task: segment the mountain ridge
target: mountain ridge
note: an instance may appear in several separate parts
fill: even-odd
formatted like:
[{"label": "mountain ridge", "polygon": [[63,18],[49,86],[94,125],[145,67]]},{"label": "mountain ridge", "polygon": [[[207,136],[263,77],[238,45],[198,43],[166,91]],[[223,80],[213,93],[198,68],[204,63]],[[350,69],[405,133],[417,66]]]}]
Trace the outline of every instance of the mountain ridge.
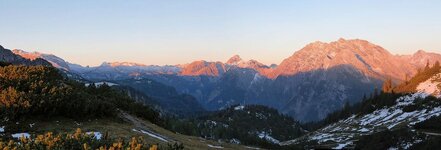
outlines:
[{"label": "mountain ridge", "polygon": [[[361,40],[357,39],[353,40],[346,40],[341,38],[337,41],[326,43],[318,41],[307,45],[303,48],[296,52],[291,56],[284,60],[282,62],[269,76],[271,78],[276,78],[281,75],[287,76],[295,74],[299,72],[303,72],[322,68],[326,69],[333,66],[344,64],[350,64],[363,71],[363,73],[376,77],[378,74],[393,77],[401,80],[405,78],[405,75],[401,74],[396,68],[403,70],[407,70],[402,68],[411,67],[407,65],[404,65],[392,54],[380,46],[371,43],[365,40]],[[412,68],[411,70],[404,74],[414,74],[417,70]]]},{"label": "mountain ridge", "polygon": [[[394,83],[403,81],[417,73],[419,69],[425,66],[428,60],[441,60],[441,55],[419,51],[411,55],[393,55],[381,46],[359,39],[347,40],[342,38],[336,41],[326,43],[318,41],[310,43],[287,58],[278,65],[267,66],[255,60],[244,61],[239,55],[235,55],[224,62],[219,61],[213,62],[201,60],[184,65],[164,66],[145,66],[127,65],[123,66],[71,67],[85,78],[96,82],[121,80],[133,78],[146,78],[154,80],[175,88],[179,93],[192,95],[208,110],[215,110],[242,103],[259,104],[276,108],[281,112],[292,116],[301,121],[312,121],[321,119],[329,113],[342,107],[346,102],[353,103],[360,101],[363,95],[369,94],[382,85],[382,80],[392,79]],[[313,120],[304,120],[308,118]],[[320,113],[312,113],[320,111]]]},{"label": "mountain ridge", "polygon": [[12,52],[17,55],[19,55],[27,59],[31,60],[35,60],[38,58],[44,59],[45,60],[52,64],[52,66],[65,70],[70,70],[70,68],[67,62],[61,58],[52,54],[47,54],[36,52],[27,52],[23,50],[19,49],[13,49]]},{"label": "mountain ridge", "polygon": [[[350,64],[361,70],[366,74],[376,77],[383,76],[401,81],[407,77],[415,74],[419,68],[424,67],[427,61],[432,64],[437,60],[441,60],[441,55],[436,53],[419,50],[413,54],[407,55],[394,55],[380,46],[373,44],[366,40],[356,39],[352,39],[348,40],[343,38],[339,39],[328,43],[319,41],[312,42],[285,59],[275,67],[275,65],[269,66],[252,59],[247,61],[243,60],[239,55],[235,55],[230,58],[224,63],[219,61],[215,62],[211,62],[202,60],[194,61],[188,64],[183,65],[179,64],[174,66],[180,69],[179,74],[184,75],[197,76],[201,75],[216,76],[221,75],[229,69],[229,66],[234,66],[242,68],[250,68],[258,71],[263,76],[274,79],[280,76],[286,76],[293,75],[297,73],[322,68],[326,69],[333,66],[343,64]],[[61,68],[69,69],[69,65],[62,61],[55,62],[53,58],[48,58],[48,56],[53,56],[60,61],[62,59],[51,54],[44,54],[36,52],[26,52],[22,50],[12,50],[17,54],[29,59],[42,58]],[[113,67],[145,67],[148,65],[134,62],[103,62],[101,66],[109,65]],[[406,70],[406,73],[399,73],[398,70]],[[377,63],[381,61],[390,63]]]},{"label": "mountain ridge", "polygon": [[13,53],[11,50],[3,48],[4,47],[0,46],[0,61],[7,62],[16,65],[32,65],[34,66],[39,65],[48,66],[52,66],[49,62],[43,59],[39,58],[35,59],[36,60],[31,60],[24,58],[19,55]]}]

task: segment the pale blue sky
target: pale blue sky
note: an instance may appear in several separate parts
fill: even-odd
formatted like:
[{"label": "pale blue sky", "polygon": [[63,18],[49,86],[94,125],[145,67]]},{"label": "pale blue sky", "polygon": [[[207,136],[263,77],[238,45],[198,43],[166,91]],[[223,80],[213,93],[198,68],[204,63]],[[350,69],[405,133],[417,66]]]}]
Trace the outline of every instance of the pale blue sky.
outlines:
[{"label": "pale blue sky", "polygon": [[322,41],[327,42],[336,40],[341,37],[348,39],[357,38],[364,39],[380,45],[396,54],[409,54],[419,49],[423,49],[434,52],[441,52],[441,1],[437,0],[430,1],[422,0],[355,0],[351,1],[337,0],[307,0],[301,1],[285,0],[178,0],[174,1],[160,0],[155,1],[91,0],[58,1],[54,0],[25,0],[21,1],[11,0],[0,0],[0,44],[7,48],[17,48],[55,54],[71,62],[87,65],[97,65],[104,61],[128,61],[149,64],[180,64],[202,59],[213,61],[217,60],[224,61],[234,54],[238,54],[247,59],[255,59],[267,64],[274,63],[279,63],[307,44],[314,41]]}]

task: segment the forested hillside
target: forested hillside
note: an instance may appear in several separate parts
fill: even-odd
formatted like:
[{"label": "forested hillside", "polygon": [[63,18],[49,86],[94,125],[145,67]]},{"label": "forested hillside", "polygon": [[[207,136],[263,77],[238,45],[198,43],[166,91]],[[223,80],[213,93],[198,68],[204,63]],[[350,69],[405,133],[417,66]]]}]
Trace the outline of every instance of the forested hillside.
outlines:
[{"label": "forested hillside", "polygon": [[307,132],[300,127],[299,123],[290,117],[279,113],[276,109],[269,108],[265,106],[255,105],[250,105],[244,106],[236,105],[222,110],[213,112],[210,114],[195,119],[175,120],[171,119],[169,123],[169,128],[174,131],[185,134],[199,136],[209,139],[220,140],[232,143],[258,146],[273,149],[278,149],[283,148],[278,145],[280,141],[296,138]]},{"label": "forested hillside", "polygon": [[[56,68],[43,66],[19,66],[4,62],[0,62],[0,87],[1,91],[0,98],[0,136],[0,148],[19,149],[70,149],[128,148],[133,149],[182,149],[187,146],[191,149],[205,149],[213,147],[224,147],[228,149],[236,149],[244,146],[233,144],[221,143],[178,134],[165,130],[160,126],[170,125],[168,119],[150,106],[155,104],[148,101],[134,101],[132,95],[127,95],[127,90],[119,87],[112,87],[106,84],[99,85],[82,83],[68,79],[59,72]],[[87,132],[75,131],[71,130],[80,127],[85,127]]]},{"label": "forested hillside", "polygon": [[[352,105],[347,104],[343,109],[330,114],[327,118],[320,122],[307,124],[303,126],[315,131],[298,139],[285,142],[282,145],[306,142],[318,142],[315,144],[311,144],[312,148],[328,148],[333,147],[363,149],[367,148],[384,149],[392,148],[407,149],[421,149],[434,148],[439,146],[440,139],[438,136],[441,132],[440,128],[438,127],[441,113],[440,84],[440,79],[441,67],[437,61],[433,66],[428,65],[419,71],[417,75],[395,87],[390,80],[386,80],[381,91],[376,91],[363,99],[360,103]],[[374,143],[377,147],[371,147]]]},{"label": "forested hillside", "polygon": [[396,93],[406,93],[417,92],[417,86],[421,83],[427,80],[437,74],[440,73],[441,65],[440,67],[440,62],[437,61],[431,68],[429,64],[428,63],[424,69],[420,69],[416,75],[409,80],[407,80],[403,83],[395,87],[394,87],[393,91]]},{"label": "forested hillside", "polygon": [[13,123],[18,120],[23,120],[27,118],[40,117],[65,117],[79,119],[84,119],[100,117],[115,117],[119,110],[126,111],[151,121],[157,124],[164,124],[157,112],[147,106],[135,102],[123,93],[116,91],[105,85],[97,87],[93,86],[86,87],[84,84],[64,78],[57,69],[52,67],[36,66],[17,66],[4,64],[0,69],[0,87],[1,91],[0,98],[0,108],[2,121],[8,123]]},{"label": "forested hillside", "polygon": [[370,113],[376,110],[384,107],[388,107],[392,106],[396,104],[396,99],[410,93],[418,92],[417,88],[419,84],[429,79],[439,73],[441,73],[441,67],[439,62],[436,62],[432,67],[428,63],[425,68],[419,70],[418,74],[411,78],[396,86],[394,86],[391,80],[386,80],[381,91],[377,89],[373,92],[375,93],[366,94],[361,102],[351,105],[348,103],[341,109],[329,114],[326,118],[321,121],[314,123],[310,123],[305,125],[312,129],[333,123],[345,118],[349,117],[354,114],[361,115]]},{"label": "forested hillside", "polygon": [[168,86],[151,79],[128,79],[124,80],[120,80],[114,81],[122,86],[119,88],[125,89],[135,100],[137,99],[146,104],[155,104],[163,110],[169,114],[180,116],[192,116],[197,115],[206,111],[197,100],[193,96],[186,94],[182,94],[178,93],[174,87]]}]

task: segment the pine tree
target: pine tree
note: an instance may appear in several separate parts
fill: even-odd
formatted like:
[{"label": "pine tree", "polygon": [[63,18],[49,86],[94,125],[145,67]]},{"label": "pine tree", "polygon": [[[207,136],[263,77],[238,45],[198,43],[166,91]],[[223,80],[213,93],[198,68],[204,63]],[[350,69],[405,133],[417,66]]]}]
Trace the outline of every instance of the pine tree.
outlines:
[{"label": "pine tree", "polygon": [[350,111],[351,107],[348,101],[347,100],[342,110],[342,115],[348,116],[351,115],[351,109]]},{"label": "pine tree", "polygon": [[384,81],[386,82],[383,83],[382,92],[384,93],[388,93],[392,92],[392,87],[393,89],[392,85],[392,81],[390,78]]},{"label": "pine tree", "polygon": [[427,62],[427,63],[425,67],[424,71],[426,71],[430,69],[430,64],[428,59]]},{"label": "pine tree", "polygon": [[405,84],[408,85],[409,83],[408,74],[406,74],[405,79]]},{"label": "pine tree", "polygon": [[436,61],[434,65],[435,68],[439,68],[440,66],[440,62],[438,61]]},{"label": "pine tree", "polygon": [[372,98],[379,95],[378,89],[379,88],[375,87],[374,92]]}]

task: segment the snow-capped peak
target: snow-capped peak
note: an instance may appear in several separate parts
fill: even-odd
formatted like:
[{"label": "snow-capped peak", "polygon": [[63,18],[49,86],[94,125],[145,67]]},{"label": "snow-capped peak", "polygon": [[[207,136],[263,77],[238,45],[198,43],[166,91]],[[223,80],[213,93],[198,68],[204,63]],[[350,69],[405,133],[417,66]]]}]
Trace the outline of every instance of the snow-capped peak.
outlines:
[{"label": "snow-capped peak", "polygon": [[105,62],[101,65],[104,66],[119,67],[123,66],[126,67],[142,67],[146,66],[146,65],[138,63],[130,62]]}]

